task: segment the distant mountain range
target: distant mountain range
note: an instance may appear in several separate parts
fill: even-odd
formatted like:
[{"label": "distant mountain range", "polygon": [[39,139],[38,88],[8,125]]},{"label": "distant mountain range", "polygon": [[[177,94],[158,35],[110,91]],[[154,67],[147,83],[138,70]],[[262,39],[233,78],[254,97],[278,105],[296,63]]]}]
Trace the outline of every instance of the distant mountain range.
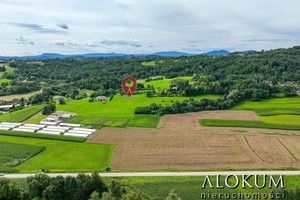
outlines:
[{"label": "distant mountain range", "polygon": [[[20,57],[16,56],[10,56],[6,57],[4,56],[0,56],[0,60],[19,59],[24,60],[31,59],[35,59],[39,60],[44,59],[67,58],[87,58],[108,57],[131,57],[129,56],[136,57],[154,57],[158,56],[163,57],[171,57],[188,56],[192,56],[197,54],[192,54],[181,52],[173,51],[169,51],[167,52],[159,52],[151,54],[129,54],[109,53],[91,53],[85,54],[69,55],[65,55],[53,53],[45,53],[40,55],[32,56],[24,56]],[[215,55],[219,56],[220,55],[227,55],[232,53],[226,50],[217,50],[215,51],[214,51],[209,52],[201,54],[204,55],[215,56]],[[244,52],[248,52],[250,51],[246,51]]]}]

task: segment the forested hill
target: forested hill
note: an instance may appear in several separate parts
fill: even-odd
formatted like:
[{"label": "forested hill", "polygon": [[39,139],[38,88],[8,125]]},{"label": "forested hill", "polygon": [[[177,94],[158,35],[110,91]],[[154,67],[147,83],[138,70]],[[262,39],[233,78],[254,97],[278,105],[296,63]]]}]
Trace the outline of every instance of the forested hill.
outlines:
[{"label": "forested hill", "polygon": [[131,58],[85,58],[83,59],[75,58],[40,60],[42,61],[34,60],[19,61],[10,62],[10,66],[17,69],[12,72],[4,73],[3,78],[32,81],[36,80],[45,82],[49,85],[68,84],[75,86],[80,89],[89,89],[93,90],[104,89],[119,89],[121,80],[127,76],[132,76],[138,79],[144,79],[153,76],[161,75],[170,78],[181,76],[196,76],[196,79],[205,76],[209,81],[228,80],[238,80],[249,79],[257,82],[261,82],[267,80],[272,80],[273,82],[282,81],[295,81],[299,83],[300,77],[300,46],[287,49],[280,49],[261,52],[236,53],[222,56],[211,56],[203,55],[175,57]]}]

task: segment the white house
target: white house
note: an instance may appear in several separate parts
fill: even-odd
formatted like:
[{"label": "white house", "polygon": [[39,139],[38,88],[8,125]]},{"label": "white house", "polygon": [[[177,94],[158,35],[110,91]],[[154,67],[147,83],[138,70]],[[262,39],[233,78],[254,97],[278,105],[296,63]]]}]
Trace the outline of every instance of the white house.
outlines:
[{"label": "white house", "polygon": [[107,99],[107,97],[105,96],[99,96],[95,98],[99,101],[106,101]]}]

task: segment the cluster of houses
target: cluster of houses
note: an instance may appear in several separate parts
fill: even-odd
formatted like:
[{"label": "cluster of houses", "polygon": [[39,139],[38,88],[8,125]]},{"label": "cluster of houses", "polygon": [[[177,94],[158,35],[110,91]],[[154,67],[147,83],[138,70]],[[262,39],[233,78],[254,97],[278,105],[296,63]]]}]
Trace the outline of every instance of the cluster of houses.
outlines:
[{"label": "cluster of houses", "polygon": [[[278,84],[281,86],[285,86],[294,85],[297,83],[294,81],[288,81]],[[266,81],[264,82],[270,86],[274,86],[274,83],[271,81]],[[300,93],[300,86],[298,85],[295,86],[295,87],[297,91],[297,93]]]},{"label": "cluster of houses", "polygon": [[0,100],[0,111],[5,112],[7,112],[15,106],[13,105],[18,105],[20,104],[20,100],[18,98],[14,98],[14,99],[8,102],[3,100]]},{"label": "cluster of houses", "polygon": [[[99,101],[102,101],[103,103],[107,103],[105,102],[109,99],[105,96],[98,96],[95,98]],[[53,100],[57,101],[63,96],[55,96],[57,97],[53,97]]]}]

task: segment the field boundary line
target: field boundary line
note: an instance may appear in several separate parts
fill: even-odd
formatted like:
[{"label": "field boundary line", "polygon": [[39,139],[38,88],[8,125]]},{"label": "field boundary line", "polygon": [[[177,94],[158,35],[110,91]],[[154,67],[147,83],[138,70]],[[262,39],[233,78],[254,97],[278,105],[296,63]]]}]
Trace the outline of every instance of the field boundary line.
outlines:
[{"label": "field boundary line", "polygon": [[276,136],[276,138],[278,141],[288,152],[297,162],[298,160],[292,152],[280,141],[280,138],[279,140]]},{"label": "field boundary line", "polygon": [[264,162],[264,160],[257,154],[248,141],[245,135],[244,137],[248,145],[252,151],[260,160]]}]

